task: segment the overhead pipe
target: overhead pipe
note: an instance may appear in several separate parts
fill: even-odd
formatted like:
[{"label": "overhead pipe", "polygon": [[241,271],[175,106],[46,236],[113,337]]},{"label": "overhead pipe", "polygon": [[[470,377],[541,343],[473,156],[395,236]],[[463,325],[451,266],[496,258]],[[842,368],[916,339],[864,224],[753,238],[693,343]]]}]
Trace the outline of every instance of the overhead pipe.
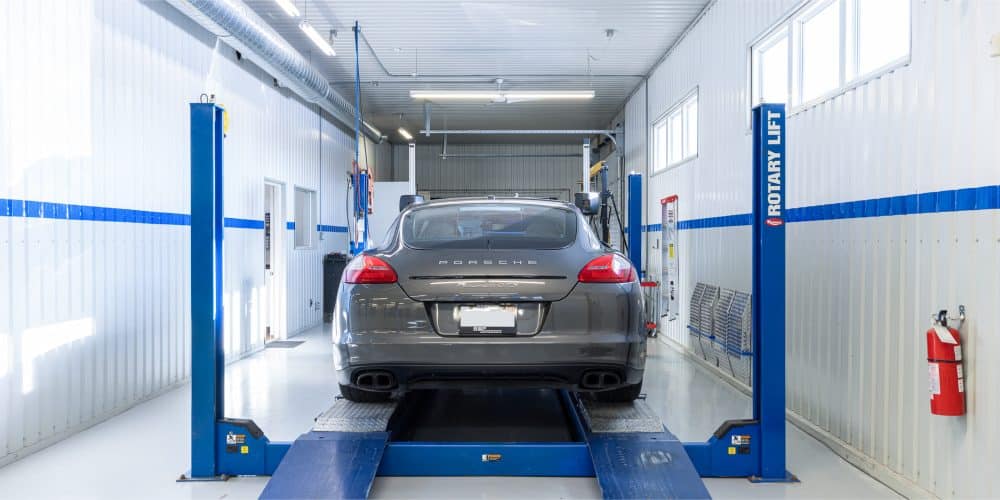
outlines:
[{"label": "overhead pipe", "polygon": [[514,129],[478,129],[456,130],[439,130],[423,129],[419,132],[428,136],[433,135],[524,135],[574,135],[587,136],[602,135],[608,137],[617,149],[618,144],[614,136],[614,131],[603,129],[571,129],[563,130],[541,129],[528,130]]},{"label": "overhead pipe", "polygon": [[438,156],[443,159],[457,158],[480,159],[533,158],[579,158],[583,155],[579,153],[535,153],[537,154],[525,153],[520,154],[516,153],[511,154],[493,153],[443,153]]},{"label": "overhead pipe", "polygon": [[[355,106],[334,90],[324,76],[318,71],[294,48],[240,0],[167,0],[172,6],[252,60],[294,92],[307,101],[318,105],[341,123],[350,128],[354,127]],[[380,144],[385,138],[381,131],[365,121],[362,128],[365,136]]]},{"label": "overhead pipe", "polygon": [[[363,33],[361,33],[361,39],[376,62],[379,67],[386,76],[394,78],[408,78],[404,82],[416,81],[426,83],[420,79],[421,77],[436,78],[490,78],[491,81],[496,78],[496,74],[420,74],[415,66],[413,73],[395,73],[390,71]],[[623,77],[642,78],[646,75],[622,74],[511,74],[505,75],[505,78],[515,77],[516,78],[539,78],[562,77],[618,78]],[[334,84],[340,83],[344,83],[344,81],[335,81]]]}]

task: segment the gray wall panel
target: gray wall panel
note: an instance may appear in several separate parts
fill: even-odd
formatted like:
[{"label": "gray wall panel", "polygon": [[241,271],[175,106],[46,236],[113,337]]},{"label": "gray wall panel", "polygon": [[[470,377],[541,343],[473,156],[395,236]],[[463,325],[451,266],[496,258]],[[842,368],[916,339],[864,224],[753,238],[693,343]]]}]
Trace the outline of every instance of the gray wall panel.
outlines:
[{"label": "gray wall panel", "polygon": [[[442,146],[417,144],[416,183],[418,191],[430,191],[442,196],[473,195],[517,192],[530,197],[534,193],[550,195],[555,194],[568,202],[575,191],[579,190],[582,166],[582,157],[498,157],[502,155],[574,155],[582,153],[582,138],[580,145],[566,144],[456,144],[448,146],[448,154],[499,155],[493,158],[440,158]],[[395,146],[397,171],[404,171],[407,159],[406,145]]]}]

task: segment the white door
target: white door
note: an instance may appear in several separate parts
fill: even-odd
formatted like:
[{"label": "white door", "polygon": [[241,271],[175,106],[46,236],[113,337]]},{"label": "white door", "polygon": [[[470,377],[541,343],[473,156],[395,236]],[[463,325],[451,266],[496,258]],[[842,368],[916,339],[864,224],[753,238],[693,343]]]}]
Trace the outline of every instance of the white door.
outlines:
[{"label": "white door", "polygon": [[265,280],[261,306],[265,332],[265,342],[285,338],[285,250],[286,221],[285,214],[284,185],[276,182],[264,181],[264,232],[263,236]]}]

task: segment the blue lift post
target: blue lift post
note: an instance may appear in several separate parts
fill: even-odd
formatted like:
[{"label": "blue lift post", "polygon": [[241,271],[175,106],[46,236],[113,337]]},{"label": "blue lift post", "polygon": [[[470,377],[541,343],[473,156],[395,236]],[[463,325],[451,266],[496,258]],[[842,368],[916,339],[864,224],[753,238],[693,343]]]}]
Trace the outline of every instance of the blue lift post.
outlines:
[{"label": "blue lift post", "polygon": [[785,398],[785,228],[784,224],[786,141],[784,104],[761,104],[753,110],[752,294],[755,303],[752,309],[753,321],[753,350],[754,354],[752,383],[753,419],[726,421],[705,443],[685,443],[686,451],[702,477],[745,477],[762,482],[783,482],[798,481],[786,469]]},{"label": "blue lift post", "polygon": [[780,482],[797,480],[786,469],[785,378],[785,301],[786,247],[784,217],[785,210],[786,162],[786,117],[784,104],[763,104],[753,109],[753,164],[752,251],[753,265],[752,296],[756,302],[752,309],[754,351],[752,380],[753,388],[753,416],[759,423],[759,469],[752,479],[763,482]]},{"label": "blue lift post", "polygon": [[628,197],[627,201],[628,211],[627,215],[628,223],[628,250],[629,258],[635,268],[640,270],[640,278],[644,277],[644,270],[642,264],[642,234],[643,230],[642,221],[642,205],[643,201],[642,192],[642,175],[638,173],[630,173],[628,176]]},{"label": "blue lift post", "polygon": [[223,109],[213,103],[192,103],[190,107],[191,125],[191,283],[192,349],[191,470],[179,480],[214,480],[236,475],[267,475],[272,474],[291,443],[271,443],[251,420],[225,418],[224,412],[225,365],[223,335],[223,232],[224,228],[223,201]]}]

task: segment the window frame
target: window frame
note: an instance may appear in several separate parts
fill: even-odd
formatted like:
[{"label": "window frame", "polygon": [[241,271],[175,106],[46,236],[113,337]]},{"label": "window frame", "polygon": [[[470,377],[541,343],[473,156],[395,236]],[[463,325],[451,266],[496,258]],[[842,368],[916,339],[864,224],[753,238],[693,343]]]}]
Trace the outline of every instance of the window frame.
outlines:
[{"label": "window frame", "polygon": [[[292,219],[294,223],[292,238],[292,246],[294,250],[310,250],[316,248],[318,238],[316,238],[317,228],[318,202],[318,191],[304,186],[295,185],[293,188],[293,205],[294,211]],[[299,217],[298,196],[300,192],[309,194],[309,201],[308,205],[310,228],[300,229],[308,235],[308,243],[304,245],[300,245],[298,235],[300,230]]]},{"label": "window frame", "polygon": [[[788,43],[788,95],[786,104],[790,116],[806,110],[851,91],[874,80],[911,64],[913,49],[913,0],[905,0],[908,4],[907,50],[905,55],[863,73],[860,70],[861,50],[859,36],[860,13],[859,4],[861,0],[804,0],[755,38],[747,45],[749,106],[747,110],[747,129],[749,134],[751,110],[760,103],[762,87],[762,76],[759,53],[774,45],[779,39],[784,38]],[[808,100],[802,100],[802,85],[803,77],[802,24],[835,3],[839,5],[839,84],[832,89]]]},{"label": "window frame", "polygon": [[[700,151],[700,132],[701,120],[699,115],[701,110],[699,99],[699,86],[695,88],[685,94],[655,120],[651,124],[651,129],[653,137],[652,144],[653,168],[652,175],[656,175],[673,169],[699,157]],[[681,157],[674,162],[670,162],[670,121],[675,117],[679,120],[681,129],[680,140]],[[686,111],[688,107],[692,102],[696,104],[695,115],[695,137],[694,141],[695,151],[691,155],[686,151],[690,133]],[[657,166],[657,150],[660,140],[664,141],[664,162],[662,166]],[[657,133],[657,129],[662,126],[665,133],[661,138]]]},{"label": "window frame", "polygon": [[[653,174],[666,171],[668,165],[666,143],[668,139],[668,124],[667,117],[663,116],[652,124],[652,142],[651,140],[652,149],[651,153],[653,169]],[[662,159],[660,156],[660,150],[662,146]],[[661,128],[663,132],[662,137],[659,133]]]}]

